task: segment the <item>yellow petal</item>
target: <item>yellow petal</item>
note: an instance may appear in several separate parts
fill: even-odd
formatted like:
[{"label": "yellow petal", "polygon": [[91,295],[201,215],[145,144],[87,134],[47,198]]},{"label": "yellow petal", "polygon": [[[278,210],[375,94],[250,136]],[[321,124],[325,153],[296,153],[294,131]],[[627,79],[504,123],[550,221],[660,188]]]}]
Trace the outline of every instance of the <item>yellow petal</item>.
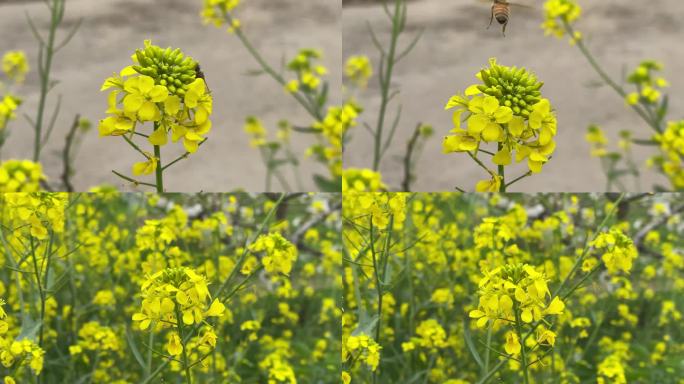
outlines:
[{"label": "yellow petal", "polygon": [[168,140],[168,133],[167,133],[165,128],[161,127],[160,127],[150,135],[148,139],[150,143],[156,146],[163,146],[167,144]]}]

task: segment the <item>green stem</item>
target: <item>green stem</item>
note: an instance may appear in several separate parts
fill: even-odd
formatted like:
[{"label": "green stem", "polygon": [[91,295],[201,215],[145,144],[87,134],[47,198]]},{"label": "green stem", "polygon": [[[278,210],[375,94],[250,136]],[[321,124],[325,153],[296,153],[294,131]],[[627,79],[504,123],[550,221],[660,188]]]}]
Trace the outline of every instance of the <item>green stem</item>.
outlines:
[{"label": "green stem", "polygon": [[145,369],[145,374],[146,376],[150,374],[152,369],[153,354],[153,350],[152,350],[154,343],[154,323],[150,330],[150,334],[148,338],[148,346],[149,344],[147,359],[147,363]]},{"label": "green stem", "polygon": [[[505,181],[505,169],[504,165],[498,165],[498,175],[500,178],[500,187],[501,185],[499,192],[506,192],[507,185]],[[503,143],[499,142],[498,145],[498,152],[500,152],[503,148]]]},{"label": "green stem", "polygon": [[529,384],[529,376],[528,369],[527,358],[525,350],[525,344],[522,333],[522,328],[521,326],[522,322],[519,309],[516,303],[515,312],[516,322],[515,327],[516,325],[516,331],[519,341],[521,345],[521,363],[523,371],[524,377],[524,383]]},{"label": "green stem", "polygon": [[47,95],[51,87],[50,80],[50,74],[54,53],[54,47],[57,27],[61,22],[64,12],[64,0],[54,0],[52,6],[48,6],[51,12],[50,24],[47,42],[44,46],[42,39],[39,52],[40,56],[38,66],[40,81],[40,96],[36,119],[34,127],[35,131],[33,161],[40,162],[40,154],[42,145],[42,131]]},{"label": "green stem", "polygon": [[381,97],[381,102],[375,134],[373,169],[376,172],[379,168],[381,157],[382,137],[386,113],[389,102],[389,94],[395,61],[396,50],[399,36],[401,32],[401,22],[400,13],[402,0],[396,0],[392,21],[392,32],[390,42],[390,46],[388,54],[385,60],[387,67],[384,73],[380,73]]},{"label": "green stem", "polygon": [[[585,45],[582,39],[576,39],[575,41],[576,45],[592,67],[607,85],[609,85],[614,91],[620,95],[623,100],[627,97],[626,91],[609,76],[602,68]],[[631,105],[632,109],[651,127],[658,132],[662,130],[655,121],[649,118],[646,112],[644,111],[636,105]],[[575,36],[575,32],[568,22],[566,20],[562,20],[564,26],[566,31],[571,37],[571,38]]]},{"label": "green stem", "polygon": [[[369,219],[369,223],[371,256],[372,259],[375,281],[377,298],[378,302],[378,310],[377,314],[378,318],[378,322],[376,327],[375,340],[379,345],[380,334],[381,332],[382,314],[382,309],[383,301],[381,284],[380,283],[379,270],[374,243],[375,243],[374,232],[374,228],[373,224],[372,215],[370,215]],[[375,384],[377,380],[377,375],[375,369],[372,374],[373,382]]]},{"label": "green stem", "polygon": [[[282,86],[286,85],[285,79],[271,67],[251,43],[243,33],[240,27],[235,27],[234,32],[243,45],[261,67],[263,71],[269,75]],[[290,93],[296,100],[311,116],[320,121],[322,118],[320,111],[316,110],[314,106],[309,104],[299,93]],[[234,21],[228,12],[224,12],[224,17],[229,25],[234,25]]]},{"label": "green stem", "polygon": [[491,343],[492,336],[493,332],[493,324],[490,322],[487,333],[486,346],[487,350],[486,351],[484,364],[483,371],[484,373],[489,372],[490,355]]},{"label": "green stem", "polygon": [[182,346],[182,350],[183,368],[185,372],[186,380],[185,380],[187,384],[192,384],[191,367],[188,361],[186,342],[183,322],[182,318],[182,314],[179,307],[179,303],[176,303],[176,319],[178,328],[179,336]]},{"label": "green stem", "polygon": [[[155,170],[156,178],[156,189],[158,193],[164,193],[163,176],[163,171],[164,169],[162,165],[161,150],[160,146],[154,144],[154,154],[157,159],[157,165]],[[159,123],[155,122],[154,125],[154,131],[160,129]]]}]

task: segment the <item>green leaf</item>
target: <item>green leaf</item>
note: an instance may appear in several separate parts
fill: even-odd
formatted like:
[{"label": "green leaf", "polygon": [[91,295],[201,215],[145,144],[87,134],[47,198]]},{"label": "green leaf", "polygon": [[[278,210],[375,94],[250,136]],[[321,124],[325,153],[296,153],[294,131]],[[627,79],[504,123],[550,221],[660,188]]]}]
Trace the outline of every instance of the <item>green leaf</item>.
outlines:
[{"label": "green leaf", "polygon": [[143,369],[146,369],[146,364],[136,344],[130,329],[129,327],[126,327],[126,338],[132,352],[136,360]]},{"label": "green leaf", "polygon": [[327,100],[327,97],[329,89],[329,88],[327,81],[324,85],[322,90],[317,99],[318,108],[322,108],[325,104]]},{"label": "green leaf", "polygon": [[319,175],[314,175],[313,179],[315,183],[321,192],[340,192],[342,188],[341,179],[335,180],[330,180],[323,176]]},{"label": "green leaf", "polygon": [[375,329],[379,321],[379,317],[377,314],[371,317],[360,318],[359,323],[355,330],[352,333],[353,337],[358,335],[363,334],[370,336],[374,335]]},{"label": "green leaf", "polygon": [[463,324],[464,328],[464,338],[469,351],[473,357],[480,368],[484,370],[484,364],[480,355],[476,348],[474,343],[472,337],[470,330],[468,318],[464,318]]},{"label": "green leaf", "polygon": [[293,126],[292,129],[297,132],[302,133],[304,133],[315,134],[320,132],[320,130],[310,127],[303,127]]},{"label": "green leaf", "polygon": [[42,324],[42,321],[37,321],[32,318],[28,316],[24,316],[22,319],[22,326],[19,334],[16,339],[19,340],[27,339],[29,340],[36,341],[36,336]]}]

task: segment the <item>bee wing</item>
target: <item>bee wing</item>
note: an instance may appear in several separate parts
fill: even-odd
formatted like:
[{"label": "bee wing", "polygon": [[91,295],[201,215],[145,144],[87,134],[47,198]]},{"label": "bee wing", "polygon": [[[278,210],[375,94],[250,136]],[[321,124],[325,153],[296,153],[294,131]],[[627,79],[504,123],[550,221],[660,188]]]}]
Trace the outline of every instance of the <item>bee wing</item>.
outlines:
[{"label": "bee wing", "polygon": [[[511,2],[509,0],[508,4],[514,7],[518,7],[530,9],[541,9],[541,6],[538,4],[534,5],[528,2],[529,3]],[[490,5],[491,5],[495,2],[492,0],[476,0],[477,2],[482,3],[486,3]]]},{"label": "bee wing", "polygon": [[529,4],[525,4],[513,2],[509,2],[509,4],[510,6],[523,8],[530,9],[538,9],[538,6],[536,6]]}]

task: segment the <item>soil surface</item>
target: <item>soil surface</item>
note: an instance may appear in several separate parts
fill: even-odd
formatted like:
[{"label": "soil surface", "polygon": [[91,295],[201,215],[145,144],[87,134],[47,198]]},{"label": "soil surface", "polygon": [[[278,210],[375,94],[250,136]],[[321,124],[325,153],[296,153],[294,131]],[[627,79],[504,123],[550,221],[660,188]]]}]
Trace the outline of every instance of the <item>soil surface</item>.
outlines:
[{"label": "soil surface", "polygon": [[[73,40],[55,58],[52,75],[60,82],[50,95],[47,111],[52,111],[58,96],[62,94],[62,108],[52,137],[45,149],[42,163],[50,179],[57,180],[62,170],[60,155],[68,129],[76,114],[89,118],[95,124],[104,117],[107,106],[107,94],[99,91],[104,79],[130,64],[130,55],[149,38],[157,45],[178,47],[200,62],[214,97],[213,129],[208,140],[198,152],[169,170],[165,182],[167,191],[190,192],[214,192],[234,190],[264,191],[265,170],[258,152],[249,147],[249,139],[243,131],[245,116],[257,115],[274,136],[278,120],[286,118],[296,125],[305,126],[311,123],[309,116],[270,77],[250,77],[247,73],[257,68],[257,64],[235,37],[224,30],[203,25],[199,15],[202,0],[68,0],[64,26],[58,32],[61,37],[82,17],[84,22]],[[334,0],[306,0],[307,6],[302,8],[300,0],[250,0],[241,5],[237,14],[254,45],[277,68],[284,57],[291,58],[300,48],[314,47],[323,49],[329,74],[332,103],[340,103],[341,75],[341,4]],[[24,86],[14,91],[25,100],[19,112],[35,118],[39,95],[38,77],[36,69],[37,46],[24,16],[29,13],[41,31],[46,31],[48,12],[42,1],[0,1],[0,52],[22,48],[27,52],[32,69]],[[96,128],[85,139],[76,161],[75,188],[81,191],[106,182],[128,191],[132,187],[111,173],[112,169],[128,174],[133,163],[142,160],[122,139],[110,137],[99,137]],[[10,124],[11,136],[3,149],[2,158],[31,158],[33,133],[25,119],[20,117]],[[305,159],[301,168],[304,190],[316,190],[311,175],[315,173],[327,174],[325,168]],[[311,137],[293,134],[293,147],[302,155],[311,141]],[[169,160],[183,153],[181,144],[172,144],[164,148],[163,156]]]},{"label": "soil surface", "polygon": [[[495,25],[487,29],[490,18],[490,4],[474,0],[417,0],[409,2],[407,33],[403,40],[403,47],[423,29],[424,35],[411,54],[397,66],[392,85],[402,91],[390,107],[391,117],[400,103],[403,107],[402,119],[393,145],[383,162],[381,169],[385,182],[396,189],[401,183],[403,170],[400,158],[404,153],[407,141],[417,122],[433,124],[436,134],[426,145],[424,153],[417,166],[417,178],[413,189],[420,191],[449,191],[458,186],[471,191],[476,181],[485,178],[485,173],[464,154],[441,154],[442,137],[451,129],[451,114],[442,110],[448,98],[477,82],[474,76],[487,62],[490,57],[496,57],[501,64],[523,66],[536,73],[545,84],[542,91],[555,107],[559,121],[556,152],[541,174],[528,178],[511,188],[515,192],[606,191],[605,179],[597,159],[589,157],[589,146],[584,139],[587,126],[592,123],[601,125],[615,146],[620,129],[631,129],[639,139],[649,137],[652,132],[636,114],[626,108],[623,101],[609,87],[600,85],[599,78],[576,48],[569,45],[567,41],[545,36],[539,26],[543,19],[542,0],[518,0],[534,8],[513,8],[505,38]],[[684,106],[684,52],[682,24],[679,19],[684,11],[684,3],[677,0],[630,1],[616,0],[579,0],[585,11],[575,27],[584,34],[587,44],[598,60],[613,77],[619,78],[622,71],[631,71],[642,59],[656,59],[665,65],[664,76],[671,82],[669,119],[681,119]],[[367,54],[376,64],[379,57],[367,30],[367,23],[371,24],[382,42],[389,41],[389,24],[381,6],[373,1],[354,1],[343,9],[343,53],[345,58],[357,54]],[[345,149],[345,167],[370,167],[372,163],[372,139],[360,123]],[[368,89],[356,97],[366,109],[361,119],[374,127],[380,100],[377,78],[373,78]],[[647,170],[639,188],[648,192],[655,183],[670,186],[663,178]],[[650,147],[636,148],[635,158],[642,164],[653,151]],[[508,173],[514,177],[524,173],[527,167],[518,167]],[[637,186],[630,180],[626,188],[637,190]]]}]

